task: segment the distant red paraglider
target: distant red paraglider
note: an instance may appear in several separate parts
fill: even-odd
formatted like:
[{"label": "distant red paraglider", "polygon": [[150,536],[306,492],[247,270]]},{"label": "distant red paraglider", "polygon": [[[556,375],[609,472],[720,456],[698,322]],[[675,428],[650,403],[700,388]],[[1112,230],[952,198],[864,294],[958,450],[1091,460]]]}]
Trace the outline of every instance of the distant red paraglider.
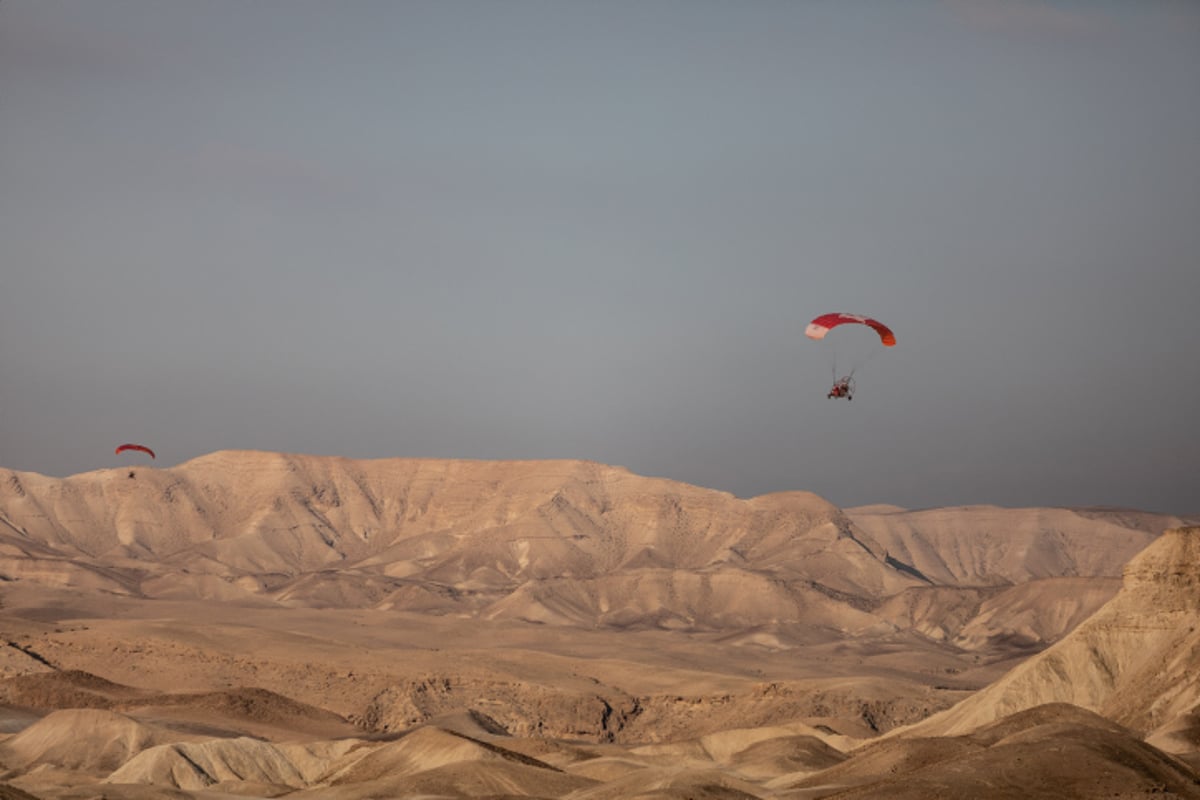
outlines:
[{"label": "distant red paraglider", "polygon": [[128,443],[120,445],[116,448],[115,453],[118,454],[130,450],[143,452],[149,455],[152,459],[155,458],[155,453],[149,448],[139,444]]}]

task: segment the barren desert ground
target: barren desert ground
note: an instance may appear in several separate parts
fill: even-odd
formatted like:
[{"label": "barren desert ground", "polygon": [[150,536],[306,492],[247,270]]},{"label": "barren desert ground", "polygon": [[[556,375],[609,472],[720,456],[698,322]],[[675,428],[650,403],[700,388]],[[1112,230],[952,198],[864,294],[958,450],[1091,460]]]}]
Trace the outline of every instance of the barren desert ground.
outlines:
[{"label": "barren desert ground", "polygon": [[712,798],[1200,797],[1200,529],[1194,520],[1122,509],[837,507],[810,493],[792,492],[747,499],[590,462],[377,461],[227,450],[166,469],[139,467],[55,478],[0,469],[0,733],[1,797],[78,798]]}]

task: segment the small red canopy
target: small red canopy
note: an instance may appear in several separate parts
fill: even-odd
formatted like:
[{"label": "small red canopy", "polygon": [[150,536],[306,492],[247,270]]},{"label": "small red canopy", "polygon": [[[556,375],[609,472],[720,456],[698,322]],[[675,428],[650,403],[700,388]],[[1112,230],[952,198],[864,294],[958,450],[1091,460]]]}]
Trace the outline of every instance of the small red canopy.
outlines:
[{"label": "small red canopy", "polygon": [[143,452],[147,454],[152,458],[155,458],[155,453],[149,448],[139,444],[127,443],[121,445],[116,448],[115,453],[119,454],[125,451],[131,450]]}]

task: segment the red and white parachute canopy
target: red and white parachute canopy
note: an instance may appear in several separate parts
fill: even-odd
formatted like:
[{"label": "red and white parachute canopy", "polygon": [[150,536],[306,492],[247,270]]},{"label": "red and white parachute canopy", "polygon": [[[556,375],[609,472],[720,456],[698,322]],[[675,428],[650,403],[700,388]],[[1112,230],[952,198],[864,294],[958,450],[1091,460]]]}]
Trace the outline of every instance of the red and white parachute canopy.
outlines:
[{"label": "red and white parachute canopy", "polygon": [[875,320],[864,316],[844,313],[828,313],[817,317],[808,324],[805,333],[809,338],[820,340],[824,338],[830,329],[844,324],[851,323],[867,325],[876,331],[879,335],[883,345],[887,347],[895,346],[896,340],[894,333],[885,325]]}]

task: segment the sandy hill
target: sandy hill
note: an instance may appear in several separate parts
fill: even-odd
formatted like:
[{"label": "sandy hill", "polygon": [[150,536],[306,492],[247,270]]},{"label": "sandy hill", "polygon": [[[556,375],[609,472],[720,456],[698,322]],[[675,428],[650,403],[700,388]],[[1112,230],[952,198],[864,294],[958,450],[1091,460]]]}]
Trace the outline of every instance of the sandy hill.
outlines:
[{"label": "sandy hill", "polygon": [[882,602],[873,612],[899,629],[913,630],[928,638],[972,651],[1038,649],[1055,640],[1087,618],[1116,594],[1121,585],[1118,578],[1092,577],[1058,577],[1033,580],[1021,584],[1001,586],[961,587],[946,586],[910,588]]},{"label": "sandy hill", "polygon": [[910,511],[886,507],[868,506],[846,511],[848,518],[867,533],[895,559],[909,565],[938,585],[1009,585],[1048,577],[1087,576],[1120,577],[1123,566],[1167,528],[1185,523],[1178,517],[1119,509],[1005,508],[990,506],[967,506]]},{"label": "sandy hill", "polygon": [[0,680],[0,701],[12,705],[36,709],[77,708],[111,709],[124,702],[134,701],[151,693],[139,689],[119,684],[81,670],[68,669],[31,672]]},{"label": "sandy hill", "polygon": [[340,758],[362,744],[352,739],[304,744],[278,744],[247,737],[233,739],[211,739],[203,741],[168,744],[144,749],[109,775],[105,782],[117,784],[144,784],[194,790],[239,783],[265,787],[276,787],[288,791],[306,786],[316,780]]},{"label": "sandy hill", "polygon": [[966,506],[912,511],[892,506],[876,505],[847,509],[846,516],[888,552],[889,562],[925,580],[890,597],[874,610],[887,623],[966,650],[981,652],[1035,652],[1060,638],[1117,594],[1124,565],[1165,531],[1196,520],[1119,508],[1003,508],[992,506]]},{"label": "sandy hill", "polygon": [[107,785],[140,784],[194,791],[225,791],[243,795],[250,793],[343,799],[377,797],[493,797],[504,796],[557,797],[598,784],[594,779],[570,774],[537,759],[479,739],[433,727],[423,727],[395,741],[380,743],[352,739],[304,744],[276,744],[245,738],[168,745],[144,750],[106,778]]},{"label": "sandy hill", "polygon": [[96,709],[73,709],[53,712],[0,744],[0,761],[7,769],[22,772],[42,765],[88,773],[101,777],[108,774],[145,749],[186,738],[177,732],[144,723],[118,713]]},{"label": "sandy hill", "polygon": [[1140,733],[1168,750],[1194,750],[1199,742],[1195,712],[1200,706],[1200,526],[1169,530],[1126,565],[1119,594],[1057,644],[1021,664],[991,686],[913,728],[904,735],[951,735],[968,732],[1003,716],[1044,703],[1065,702],[1094,710]]},{"label": "sandy hill", "polygon": [[782,798],[832,797],[844,800],[888,797],[915,800],[939,797],[965,797],[1007,800],[1075,798],[1085,800],[1102,797],[1128,798],[1158,795],[1179,798],[1200,798],[1200,776],[1190,767],[1142,741],[1137,734],[1100,716],[1069,704],[1048,704],[1013,714],[969,734],[945,738],[901,737],[866,745],[846,760],[819,772],[777,779],[770,784]]},{"label": "sandy hill", "polygon": [[75,709],[95,709],[126,714],[139,719],[154,719],[162,726],[185,732],[222,733],[229,736],[249,734],[263,736],[277,735],[282,732],[323,736],[349,735],[355,732],[353,726],[336,714],[260,688],[240,687],[217,691],[193,692],[157,692],[118,684],[80,670],[39,671],[0,680],[0,701],[12,707],[34,710]]}]

